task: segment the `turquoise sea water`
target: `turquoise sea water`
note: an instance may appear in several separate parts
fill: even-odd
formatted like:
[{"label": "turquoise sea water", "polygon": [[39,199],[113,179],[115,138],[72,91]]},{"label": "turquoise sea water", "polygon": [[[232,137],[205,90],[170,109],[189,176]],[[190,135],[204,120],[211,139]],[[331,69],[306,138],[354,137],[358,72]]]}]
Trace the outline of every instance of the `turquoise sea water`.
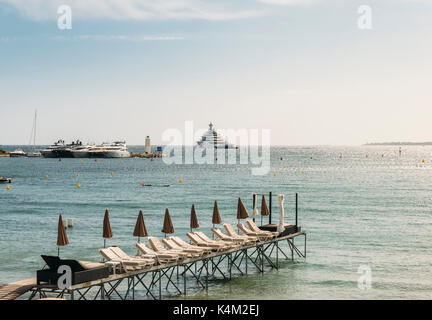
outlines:
[{"label": "turquoise sea water", "polygon": [[[396,146],[363,146],[359,147],[272,147],[271,152],[271,172],[264,176],[252,176],[249,165],[166,165],[160,158],[153,161],[146,159],[76,159],[10,158],[0,158],[0,175],[14,178],[9,191],[5,185],[0,185],[0,284],[36,276],[34,271],[43,266],[40,254],[57,254],[56,239],[58,214],[62,213],[64,218],[73,218],[74,228],[66,230],[71,244],[61,249],[61,257],[100,261],[97,249],[103,246],[102,223],[105,208],[109,209],[114,238],[108,240],[108,244],[118,245],[131,255],[135,253],[133,231],[138,212],[142,208],[149,233],[160,237],[165,207],[169,208],[177,235],[184,236],[189,229],[190,205],[195,204],[201,230],[209,233],[214,199],[218,201],[223,221],[236,224],[237,197],[241,196],[251,214],[252,193],[282,193],[286,194],[285,209],[287,222],[294,222],[294,193],[299,192],[299,223],[308,233],[308,256],[306,260],[284,261],[280,269],[236,278],[229,282],[218,282],[210,286],[208,293],[198,290],[192,298],[215,299],[399,299],[432,299],[432,212],[431,207],[432,147],[403,147],[401,157]],[[372,287],[368,290],[360,290],[356,284],[359,277],[358,268],[364,264],[372,270]],[[170,184],[169,188],[155,187],[141,187],[140,182],[148,184]],[[277,201],[274,197],[273,212],[279,212]],[[131,147],[130,151],[142,151],[143,147]]]}]

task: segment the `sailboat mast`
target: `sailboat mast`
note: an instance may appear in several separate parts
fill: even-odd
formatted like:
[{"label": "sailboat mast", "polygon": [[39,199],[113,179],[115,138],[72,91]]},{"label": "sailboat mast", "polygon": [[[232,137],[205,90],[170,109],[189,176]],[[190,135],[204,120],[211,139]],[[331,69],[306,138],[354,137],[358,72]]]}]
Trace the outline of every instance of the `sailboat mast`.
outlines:
[{"label": "sailboat mast", "polygon": [[33,149],[35,149],[36,133],[36,127],[37,121],[36,123],[37,114],[37,110],[35,110],[34,125],[34,136]]}]

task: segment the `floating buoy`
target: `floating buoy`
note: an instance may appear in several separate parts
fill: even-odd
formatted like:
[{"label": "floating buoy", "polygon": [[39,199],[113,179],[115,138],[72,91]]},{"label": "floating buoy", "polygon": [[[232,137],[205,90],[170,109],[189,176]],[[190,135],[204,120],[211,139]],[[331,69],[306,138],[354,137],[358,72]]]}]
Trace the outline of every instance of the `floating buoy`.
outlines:
[{"label": "floating buoy", "polygon": [[80,160],[80,163],[83,163],[83,160]]},{"label": "floating buoy", "polygon": [[77,188],[80,188],[80,183],[78,183],[77,186]]},{"label": "floating buoy", "polygon": [[218,158],[216,156],[216,161],[218,161]]},{"label": "floating buoy", "polygon": [[180,177],[179,182],[182,183],[182,178],[181,179]]},{"label": "floating buoy", "polygon": [[77,173],[76,176],[79,177],[79,173]]},{"label": "floating buoy", "polygon": [[273,175],[276,176],[276,172],[274,172]]},{"label": "floating buoy", "polygon": [[282,159],[284,158],[280,157],[280,161],[284,160]]},{"label": "floating buoy", "polygon": [[10,190],[10,186],[9,183],[6,187],[7,190]]},{"label": "floating buoy", "polygon": [[302,174],[304,174],[304,171],[301,171]]},{"label": "floating buoy", "polygon": [[45,178],[48,178],[48,175],[45,175]]},{"label": "floating buoy", "polygon": [[422,159],[422,163],[426,162],[424,161],[426,160]]},{"label": "floating buoy", "polygon": [[114,175],[114,172],[111,172],[111,176]]}]

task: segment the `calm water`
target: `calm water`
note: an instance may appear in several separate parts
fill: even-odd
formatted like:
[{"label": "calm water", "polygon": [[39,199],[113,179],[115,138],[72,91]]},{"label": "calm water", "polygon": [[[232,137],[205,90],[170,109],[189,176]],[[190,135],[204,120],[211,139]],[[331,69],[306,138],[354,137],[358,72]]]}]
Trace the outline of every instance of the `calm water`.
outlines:
[{"label": "calm water", "polygon": [[[57,159],[0,158],[0,175],[15,178],[8,192],[5,185],[0,185],[0,283],[34,277],[37,269],[43,266],[40,254],[57,254],[56,239],[58,213],[62,213],[64,218],[74,218],[74,229],[67,229],[70,245],[61,249],[62,257],[99,261],[97,249],[103,246],[102,223],[105,208],[109,209],[114,236],[107,244],[119,245],[130,254],[135,254],[132,234],[138,211],[142,209],[149,234],[161,237],[164,209],[169,207],[177,235],[184,236],[188,230],[190,207],[195,204],[201,229],[208,233],[211,223],[213,201],[218,200],[223,222],[235,223],[237,197],[241,196],[251,213],[252,193],[274,192],[286,194],[285,208],[288,222],[294,222],[294,193],[299,192],[299,223],[308,233],[308,259],[295,262],[286,261],[279,270],[236,278],[229,282],[219,282],[211,286],[208,292],[197,292],[193,298],[216,299],[230,298],[235,299],[365,299],[432,298],[432,214],[431,209],[432,147],[403,147],[402,157],[398,153],[398,147],[375,147],[276,147],[271,150],[272,170],[267,176],[252,176],[248,165],[166,165],[159,159],[152,162],[147,159],[100,159],[96,162],[90,159],[63,159],[60,163]],[[363,264],[372,269],[372,289],[362,290],[357,288],[358,269]],[[150,184],[170,184],[169,188],[140,186],[140,181]],[[279,212],[275,198],[273,212]],[[140,151],[141,147],[134,147],[131,151]]]}]

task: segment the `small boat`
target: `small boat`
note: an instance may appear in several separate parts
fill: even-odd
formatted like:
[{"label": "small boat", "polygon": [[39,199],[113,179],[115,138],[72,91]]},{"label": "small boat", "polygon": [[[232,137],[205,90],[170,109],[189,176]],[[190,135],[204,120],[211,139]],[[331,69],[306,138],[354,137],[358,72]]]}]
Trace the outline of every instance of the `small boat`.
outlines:
[{"label": "small boat", "polygon": [[21,149],[19,148],[11,152],[10,153],[10,157],[26,157],[27,154]]},{"label": "small boat", "polygon": [[12,181],[12,179],[10,178],[5,178],[1,176],[0,177],[0,183],[11,183]]}]

